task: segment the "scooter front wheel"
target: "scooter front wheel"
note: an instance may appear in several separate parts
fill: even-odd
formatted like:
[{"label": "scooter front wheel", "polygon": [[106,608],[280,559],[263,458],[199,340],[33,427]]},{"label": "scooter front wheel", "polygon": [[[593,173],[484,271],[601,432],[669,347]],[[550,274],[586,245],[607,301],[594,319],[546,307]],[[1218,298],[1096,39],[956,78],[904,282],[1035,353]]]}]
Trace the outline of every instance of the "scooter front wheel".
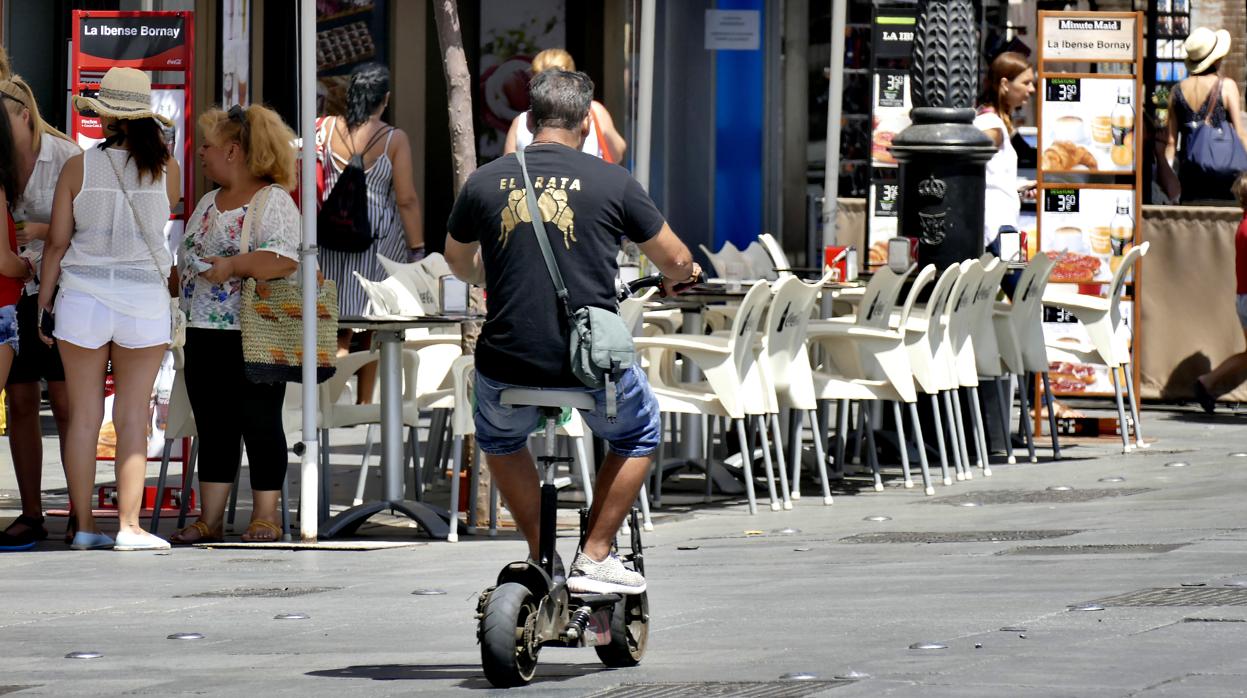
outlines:
[{"label": "scooter front wheel", "polygon": [[492,685],[502,688],[526,685],[534,677],[540,645],[536,642],[534,626],[538,608],[537,602],[528,588],[518,583],[504,583],[490,593],[480,623],[480,639],[482,664],[486,677]]},{"label": "scooter front wheel", "polygon": [[645,652],[648,635],[648,603],[646,594],[628,595],[614,606],[611,617],[611,643],[596,646],[595,649],[600,660],[606,667],[631,667],[639,664]]}]

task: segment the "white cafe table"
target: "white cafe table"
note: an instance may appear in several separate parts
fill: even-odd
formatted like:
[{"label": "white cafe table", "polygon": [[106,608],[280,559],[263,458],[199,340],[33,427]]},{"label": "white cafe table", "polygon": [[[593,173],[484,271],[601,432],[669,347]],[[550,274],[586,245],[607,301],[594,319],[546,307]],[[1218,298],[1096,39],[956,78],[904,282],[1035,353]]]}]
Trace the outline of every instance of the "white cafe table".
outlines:
[{"label": "white cafe table", "polygon": [[404,428],[402,414],[402,379],[401,354],[406,330],[415,328],[454,325],[481,320],[484,316],[468,315],[432,315],[428,316],[347,316],[339,318],[338,327],[373,331],[374,340],[380,343],[378,374],[380,384],[381,444],[383,483],[382,499],[356,505],[332,517],[322,528],[319,537],[326,539],[353,532],[365,521],[376,513],[388,511],[404,515],[418,523],[434,538],[445,538],[449,530],[449,512],[421,501],[407,500],[404,496]]}]

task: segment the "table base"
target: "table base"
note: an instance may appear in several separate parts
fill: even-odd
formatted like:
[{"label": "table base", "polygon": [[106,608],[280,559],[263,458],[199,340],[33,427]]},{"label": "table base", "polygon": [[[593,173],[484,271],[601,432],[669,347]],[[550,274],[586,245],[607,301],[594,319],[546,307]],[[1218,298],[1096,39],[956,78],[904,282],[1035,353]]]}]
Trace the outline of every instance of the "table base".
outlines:
[{"label": "table base", "polygon": [[339,513],[326,522],[318,537],[322,539],[331,539],[340,535],[349,535],[355,532],[367,519],[380,512],[389,510],[407,517],[419,524],[431,537],[445,539],[449,531],[449,514],[446,510],[421,502],[406,500],[386,501],[382,500],[357,505]]}]

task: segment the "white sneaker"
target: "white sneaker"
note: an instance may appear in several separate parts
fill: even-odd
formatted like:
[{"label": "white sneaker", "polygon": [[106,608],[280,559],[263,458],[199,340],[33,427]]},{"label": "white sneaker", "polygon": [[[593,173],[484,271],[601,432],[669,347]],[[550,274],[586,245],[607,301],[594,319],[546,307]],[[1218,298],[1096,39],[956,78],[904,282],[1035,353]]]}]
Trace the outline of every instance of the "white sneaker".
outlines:
[{"label": "white sneaker", "polygon": [[626,569],[618,555],[613,553],[600,562],[595,562],[581,551],[574,560],[567,582],[567,590],[577,593],[637,595],[646,591],[646,581],[640,573]]},{"label": "white sneaker", "polygon": [[116,535],[113,549],[119,551],[146,551],[171,549],[169,542],[153,534],[146,532],[134,533],[123,530]]}]

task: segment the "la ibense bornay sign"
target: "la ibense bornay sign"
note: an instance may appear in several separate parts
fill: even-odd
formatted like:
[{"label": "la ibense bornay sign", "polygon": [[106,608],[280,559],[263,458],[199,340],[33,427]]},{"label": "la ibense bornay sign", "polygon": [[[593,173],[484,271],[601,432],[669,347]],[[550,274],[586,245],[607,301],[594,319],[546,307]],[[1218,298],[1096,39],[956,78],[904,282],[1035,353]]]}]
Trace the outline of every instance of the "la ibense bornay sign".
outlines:
[{"label": "la ibense bornay sign", "polygon": [[1083,17],[1044,17],[1043,52],[1045,60],[1096,61],[1131,61],[1135,60],[1136,20],[1131,17],[1120,17],[1108,18],[1091,16]]}]

